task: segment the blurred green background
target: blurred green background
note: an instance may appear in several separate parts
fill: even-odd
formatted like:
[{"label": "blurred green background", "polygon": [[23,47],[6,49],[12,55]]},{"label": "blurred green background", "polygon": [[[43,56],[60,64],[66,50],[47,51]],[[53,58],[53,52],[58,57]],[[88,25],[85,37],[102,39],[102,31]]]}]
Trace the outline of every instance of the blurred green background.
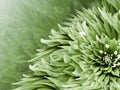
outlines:
[{"label": "blurred green background", "polygon": [[72,14],[75,14],[75,10],[77,9],[81,9],[81,7],[88,7],[90,3],[91,0],[0,0],[0,90],[11,90],[14,88],[11,84],[11,83],[19,81],[22,76],[23,73],[25,73],[29,71],[28,66],[29,63],[27,61],[34,57],[37,52],[36,53],[36,49],[45,47],[44,45],[40,43],[40,38],[48,38],[48,34],[49,34],[51,29],[53,28],[57,30],[57,24],[60,23],[64,22],[67,20],[64,18],[70,18]]}]

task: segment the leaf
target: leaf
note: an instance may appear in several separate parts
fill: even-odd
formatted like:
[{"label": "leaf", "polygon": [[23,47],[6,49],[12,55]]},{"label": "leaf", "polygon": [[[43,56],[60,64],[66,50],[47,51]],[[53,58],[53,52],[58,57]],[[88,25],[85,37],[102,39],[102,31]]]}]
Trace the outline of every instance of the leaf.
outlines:
[{"label": "leaf", "polygon": [[103,81],[106,76],[107,75],[103,74],[99,76],[101,77],[98,78],[98,81],[101,81],[99,82]]},{"label": "leaf", "polygon": [[119,69],[117,68],[115,68],[111,73],[116,76],[119,76],[120,74]]},{"label": "leaf", "polygon": [[107,84],[108,83],[110,79],[109,80],[109,75],[107,75],[104,80],[105,84]]}]

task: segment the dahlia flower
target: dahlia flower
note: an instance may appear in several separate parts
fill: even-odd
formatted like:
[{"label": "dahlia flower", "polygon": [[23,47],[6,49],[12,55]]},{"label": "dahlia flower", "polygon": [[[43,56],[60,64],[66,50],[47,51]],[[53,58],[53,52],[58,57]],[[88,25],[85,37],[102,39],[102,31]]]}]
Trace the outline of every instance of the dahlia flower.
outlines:
[{"label": "dahlia flower", "polygon": [[42,39],[40,41],[49,47],[42,49],[38,50],[39,54],[38,52],[37,56],[33,59],[29,61],[34,62],[34,64],[29,66],[30,70],[33,71],[29,74],[23,76],[25,77],[19,82],[15,84],[17,84],[21,86],[14,90],[94,90],[120,90],[120,10],[119,12],[120,6],[120,0],[106,0],[98,3],[93,6],[91,7],[93,8],[84,9],[81,11],[77,11],[77,15],[76,15],[72,18],[68,20],[71,20],[63,25],[63,26],[58,24],[59,30],[60,31],[51,30],[51,35],[50,35],[48,40]]}]

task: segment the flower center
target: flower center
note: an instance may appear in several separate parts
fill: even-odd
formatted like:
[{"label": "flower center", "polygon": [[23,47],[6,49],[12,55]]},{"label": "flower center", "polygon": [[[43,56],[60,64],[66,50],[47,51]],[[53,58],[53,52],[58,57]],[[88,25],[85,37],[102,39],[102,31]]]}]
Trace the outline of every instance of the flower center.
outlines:
[{"label": "flower center", "polygon": [[103,57],[103,60],[106,64],[111,65],[112,63],[112,58],[108,53],[107,55]]},{"label": "flower center", "polygon": [[[101,53],[102,60],[105,64],[103,65],[107,65],[112,67],[113,68],[117,68],[115,67],[120,66],[120,56],[117,51],[113,51],[115,52],[111,54],[109,52],[105,51],[99,50],[99,53]],[[106,49],[109,49],[109,45],[107,43],[105,46]]]}]

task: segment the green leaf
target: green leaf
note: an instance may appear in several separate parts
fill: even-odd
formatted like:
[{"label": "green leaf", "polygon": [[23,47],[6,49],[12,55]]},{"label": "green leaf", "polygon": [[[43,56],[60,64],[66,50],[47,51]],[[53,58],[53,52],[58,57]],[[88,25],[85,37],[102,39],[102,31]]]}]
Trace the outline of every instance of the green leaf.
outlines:
[{"label": "green leaf", "polygon": [[115,68],[111,73],[114,75],[119,76],[120,75],[119,68]]}]

